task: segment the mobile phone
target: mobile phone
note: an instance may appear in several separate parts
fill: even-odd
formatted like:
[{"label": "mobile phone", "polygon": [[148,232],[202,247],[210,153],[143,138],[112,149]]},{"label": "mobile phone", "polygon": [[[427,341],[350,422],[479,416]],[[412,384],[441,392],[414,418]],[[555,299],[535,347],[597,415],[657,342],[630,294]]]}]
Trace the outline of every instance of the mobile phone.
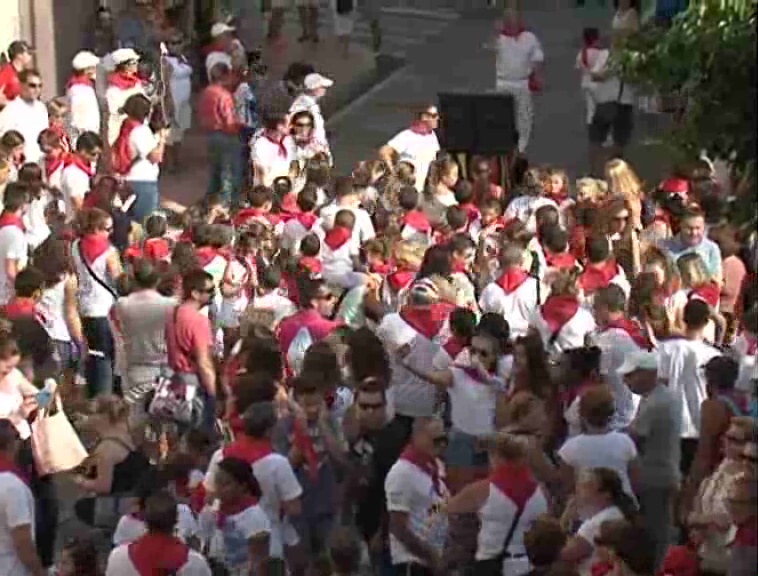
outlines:
[{"label": "mobile phone", "polygon": [[51,398],[51,393],[47,390],[44,389],[36,394],[35,398],[38,408],[46,408],[49,403]]}]

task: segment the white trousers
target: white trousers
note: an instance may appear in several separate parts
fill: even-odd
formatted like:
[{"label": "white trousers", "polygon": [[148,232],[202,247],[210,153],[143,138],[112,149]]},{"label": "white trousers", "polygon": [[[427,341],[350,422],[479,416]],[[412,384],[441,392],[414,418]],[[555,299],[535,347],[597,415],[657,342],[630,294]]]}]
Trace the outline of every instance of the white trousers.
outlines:
[{"label": "white trousers", "polygon": [[515,127],[518,132],[518,151],[523,154],[527,149],[531,136],[534,120],[534,111],[532,94],[527,85],[505,83],[497,85],[497,91],[512,95],[514,99]]}]

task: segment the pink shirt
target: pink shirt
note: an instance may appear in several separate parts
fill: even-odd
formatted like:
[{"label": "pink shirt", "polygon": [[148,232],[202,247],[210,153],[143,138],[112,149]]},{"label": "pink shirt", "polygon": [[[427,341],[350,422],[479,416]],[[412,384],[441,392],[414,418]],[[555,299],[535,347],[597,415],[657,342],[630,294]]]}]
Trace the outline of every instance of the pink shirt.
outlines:
[{"label": "pink shirt", "polygon": [[166,326],[166,340],[169,366],[176,372],[183,373],[197,373],[196,350],[203,348],[208,348],[212,347],[211,327],[209,319],[197,311],[186,305],[180,305],[178,309],[169,311],[167,315]]},{"label": "pink shirt", "polygon": [[290,345],[301,328],[307,328],[314,343],[323,339],[341,324],[322,317],[315,309],[305,309],[283,320],[280,325],[279,334],[279,347],[282,354],[286,357]]},{"label": "pink shirt", "polygon": [[723,277],[723,284],[721,291],[719,307],[720,311],[733,313],[737,302],[746,272],[744,264],[739,257],[733,255],[724,259],[722,263]]}]

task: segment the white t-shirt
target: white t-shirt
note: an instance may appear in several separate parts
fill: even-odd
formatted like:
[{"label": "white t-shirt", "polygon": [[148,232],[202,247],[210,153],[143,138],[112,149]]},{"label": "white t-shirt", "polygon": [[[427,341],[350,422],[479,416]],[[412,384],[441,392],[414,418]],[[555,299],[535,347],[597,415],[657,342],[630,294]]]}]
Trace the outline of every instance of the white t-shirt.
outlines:
[{"label": "white t-shirt", "polygon": [[620,520],[624,519],[623,513],[616,506],[611,506],[596,514],[582,523],[577,532],[577,536],[582,538],[592,547],[593,551],[592,555],[583,561],[578,568],[580,576],[591,576],[591,567],[597,560],[595,549],[595,539],[600,533],[601,527],[604,522],[611,520]]},{"label": "white t-shirt", "polygon": [[[481,382],[461,368],[452,367],[453,383],[447,390],[451,405],[451,419],[453,427],[462,432],[469,435],[480,437],[494,433],[494,427],[496,392],[503,391],[503,383],[499,380],[492,382]],[[500,382],[500,387],[494,382]]]},{"label": "white t-shirt", "polygon": [[36,163],[40,161],[43,155],[38,142],[38,138],[41,132],[49,128],[48,113],[45,104],[37,100],[26,102],[21,97],[17,97],[6,105],[0,112],[0,136],[11,130],[17,131],[24,137],[24,150],[25,162]]},{"label": "white t-shirt", "polygon": [[147,157],[158,145],[158,139],[148,125],[144,124],[134,128],[129,137],[129,146],[131,155],[134,160],[129,171],[125,177],[126,181],[147,182],[157,182],[160,170],[159,164],[151,162]]},{"label": "white t-shirt", "polygon": [[0,305],[5,304],[13,297],[14,293],[13,281],[6,276],[5,266],[6,260],[16,260],[17,262],[19,271],[27,266],[28,256],[28,244],[26,236],[23,230],[17,226],[11,225],[0,227]]},{"label": "white t-shirt", "polygon": [[[131,515],[125,515],[120,518],[112,539],[114,546],[118,546],[122,544],[127,544],[140,538],[147,532],[147,528],[143,520],[138,519]],[[178,517],[175,532],[175,536],[186,543],[191,539],[198,536],[199,529],[193,513],[186,504],[178,504],[177,509]]]},{"label": "white t-shirt", "polygon": [[628,464],[637,457],[637,449],[631,438],[625,433],[612,431],[604,434],[580,434],[569,439],[565,442],[558,452],[558,456],[567,464],[574,468],[576,473],[597,468],[608,468],[617,472],[622,481],[625,492],[634,499],[634,494],[628,476]]},{"label": "white t-shirt", "polygon": [[325,280],[330,283],[348,289],[355,287],[355,283],[353,279],[353,258],[360,254],[360,247],[354,240],[354,236],[352,236],[341,245],[333,249],[323,242],[321,251],[322,273]]},{"label": "white t-shirt", "polygon": [[359,246],[369,240],[375,238],[376,234],[371,218],[367,211],[359,207],[344,207],[333,203],[323,208],[320,213],[321,218],[320,227],[324,230],[328,230],[333,227],[334,219],[337,213],[342,210],[347,210],[353,213],[355,219],[355,223],[353,229],[353,240]]},{"label": "white t-shirt", "polygon": [[65,203],[67,216],[71,218],[74,214],[72,199],[77,198],[80,202],[90,190],[91,182],[91,177],[75,165],[70,165],[64,169],[61,178],[61,188]]},{"label": "white t-shirt", "polygon": [[262,184],[266,186],[271,186],[276,178],[281,177],[288,177],[291,163],[296,159],[294,140],[288,136],[284,138],[283,143],[285,151],[283,156],[277,143],[273,142],[261,133],[253,137],[251,147],[251,159],[254,165],[265,168],[265,175],[258,174],[256,170],[255,178],[256,184]]},{"label": "white t-shirt", "polygon": [[34,518],[35,505],[33,496],[28,486],[14,474],[9,472],[1,472],[0,477],[0,573],[4,576],[26,576],[30,574],[18,557],[11,536],[11,530],[26,525],[30,526],[32,539],[35,539]]},{"label": "white t-shirt", "polygon": [[751,385],[756,369],[756,354],[753,350],[751,354],[751,343],[745,334],[740,334],[735,340],[731,350],[734,358],[738,361],[740,366],[738,379],[735,387],[740,391],[751,392]]},{"label": "white t-shirt", "polygon": [[504,87],[513,86],[520,88],[528,88],[528,79],[536,64],[543,62],[545,57],[540,42],[534,34],[528,31],[524,31],[516,37],[507,36],[503,34],[499,35],[496,42],[496,88],[500,89]]},{"label": "white t-shirt", "polygon": [[22,410],[24,397],[24,393],[21,387],[34,387],[26,379],[20,370],[15,368],[0,380],[0,418],[9,419],[14,425],[18,433],[21,440],[25,440],[31,437],[31,428]]},{"label": "white t-shirt", "polygon": [[583,60],[584,51],[582,50],[577,54],[576,61],[576,69],[581,71],[581,88],[592,91],[598,83],[591,78],[592,70],[596,67],[602,49],[596,48],[589,48],[585,51],[587,55],[586,60],[586,65]]},{"label": "white t-shirt", "polygon": [[583,347],[585,342],[585,337],[593,332],[597,328],[594,318],[590,312],[580,306],[575,315],[562,326],[557,337],[553,340],[554,335],[542,316],[540,308],[536,310],[530,321],[530,326],[535,328],[539,332],[547,352],[552,358],[569,349]]},{"label": "white t-shirt", "polygon": [[[633,104],[635,95],[631,86],[627,83],[622,84],[620,78],[616,75],[612,75],[604,80],[597,82],[594,89],[594,94],[595,100],[599,103],[608,103],[617,101],[621,104],[629,105]],[[610,50],[601,50],[596,61],[592,72],[596,74],[604,74],[609,68]]]},{"label": "white t-shirt", "polygon": [[529,322],[535,310],[539,303],[537,298],[538,280],[534,278],[528,278],[515,290],[507,295],[501,286],[495,282],[488,284],[482,292],[479,301],[479,305],[483,313],[493,312],[502,315],[508,322],[513,338],[525,336],[529,327]]},{"label": "white t-shirt", "polygon": [[255,298],[253,302],[253,308],[273,311],[274,315],[274,322],[277,323],[287,317],[296,313],[297,309],[296,305],[288,298],[282,294],[275,291]]},{"label": "white t-shirt", "polygon": [[[408,527],[414,534],[441,553],[447,538],[447,516],[443,506],[448,496],[444,481],[440,480],[440,495],[435,491],[431,477],[409,461],[400,459],[392,467],[386,477],[385,486],[388,512],[402,512],[408,514]],[[412,555],[399,540],[390,533],[390,552],[393,565],[403,563],[414,562],[424,565],[423,560]],[[443,470],[440,478],[444,478]]]},{"label": "white t-shirt", "polygon": [[423,191],[431,162],[435,160],[436,156],[440,149],[439,141],[435,132],[428,134],[419,134],[407,128],[394,136],[387,144],[387,145],[398,153],[400,161],[409,161],[415,167],[416,179],[416,187],[419,192]]},{"label": "white t-shirt", "polygon": [[536,232],[536,223],[535,214],[538,209],[544,206],[552,206],[559,210],[558,205],[551,199],[539,196],[522,195],[517,197],[510,201],[504,213],[504,219],[507,221],[513,219],[517,219],[526,225],[530,232]]},{"label": "white t-shirt", "polygon": [[213,67],[217,64],[223,63],[227,65],[231,70],[232,66],[232,57],[228,53],[221,51],[213,51],[208,54],[206,58],[205,64],[207,75],[210,81],[210,74]]},{"label": "white t-shirt", "polygon": [[67,89],[67,95],[69,102],[70,111],[68,120],[70,125],[77,135],[87,131],[93,132],[99,135],[101,122],[100,111],[100,105],[94,87],[80,84],[76,84]]},{"label": "white t-shirt", "polygon": [[[271,524],[269,518],[260,506],[256,505],[246,509],[235,515],[227,517],[222,528],[217,527],[217,513],[214,509],[213,514],[202,514],[203,533],[207,530],[212,534],[210,539],[209,556],[223,561],[224,565],[233,570],[242,568],[249,564],[249,550],[248,543],[250,538],[271,533]],[[205,522],[210,522],[210,526],[205,527]]]},{"label": "white t-shirt", "polygon": [[[302,494],[302,489],[287,458],[279,454],[273,453],[257,461],[252,467],[253,472],[260,486],[262,494],[260,504],[270,520],[270,556],[276,558],[283,558],[283,545],[293,545],[297,543],[297,539],[285,539],[285,525],[281,517],[281,504],[299,498]],[[223,458],[223,449],[219,449],[212,456],[204,482],[207,491],[215,492],[215,479],[219,463]]]},{"label": "white t-shirt", "polygon": [[310,229],[306,229],[304,225],[298,220],[293,218],[287,221],[284,225],[281,237],[281,247],[291,253],[298,252],[300,247],[300,243],[304,237],[310,234],[315,234],[323,241],[324,231],[317,220]]},{"label": "white t-shirt", "polygon": [[707,398],[706,384],[703,368],[712,358],[722,355],[720,351],[706,342],[689,340],[682,338],[673,338],[659,341],[658,347],[660,355],[658,372],[660,379],[666,382],[668,387],[682,400],[682,438],[698,438],[700,431],[700,412],[701,404]]},{"label": "white t-shirt", "polygon": [[[129,544],[124,544],[116,548],[110,553],[107,564],[105,576],[141,576],[134,567],[129,557],[128,548]],[[187,563],[175,573],[175,576],[213,576],[207,562],[203,556],[197,552],[190,550]]]}]

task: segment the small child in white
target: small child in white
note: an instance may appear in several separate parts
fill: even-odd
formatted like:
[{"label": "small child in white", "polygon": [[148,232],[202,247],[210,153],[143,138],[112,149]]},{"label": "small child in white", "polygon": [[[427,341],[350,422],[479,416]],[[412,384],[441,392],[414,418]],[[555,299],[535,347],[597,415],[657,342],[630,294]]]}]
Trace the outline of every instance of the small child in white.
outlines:
[{"label": "small child in white", "polygon": [[355,216],[352,211],[343,209],[336,213],[333,227],[326,233],[322,245],[321,256],[323,277],[329,283],[348,290],[364,283],[368,276],[355,271],[360,265],[360,249],[353,234],[353,229],[355,225]]},{"label": "small child in white", "polygon": [[592,74],[595,70],[597,66],[600,54],[604,51],[599,46],[600,36],[597,28],[585,28],[583,31],[583,46],[577,56],[576,63],[576,69],[581,72],[581,88],[585,97],[586,111],[586,123],[589,125],[592,121],[595,112],[596,104],[594,94],[596,83],[592,78]]},{"label": "small child in white", "polygon": [[281,271],[277,268],[272,266],[265,269],[261,276],[260,281],[257,287],[253,307],[260,310],[268,310],[272,312],[275,326],[285,318],[293,314],[297,311],[297,307],[286,295],[286,290],[281,287]]}]

